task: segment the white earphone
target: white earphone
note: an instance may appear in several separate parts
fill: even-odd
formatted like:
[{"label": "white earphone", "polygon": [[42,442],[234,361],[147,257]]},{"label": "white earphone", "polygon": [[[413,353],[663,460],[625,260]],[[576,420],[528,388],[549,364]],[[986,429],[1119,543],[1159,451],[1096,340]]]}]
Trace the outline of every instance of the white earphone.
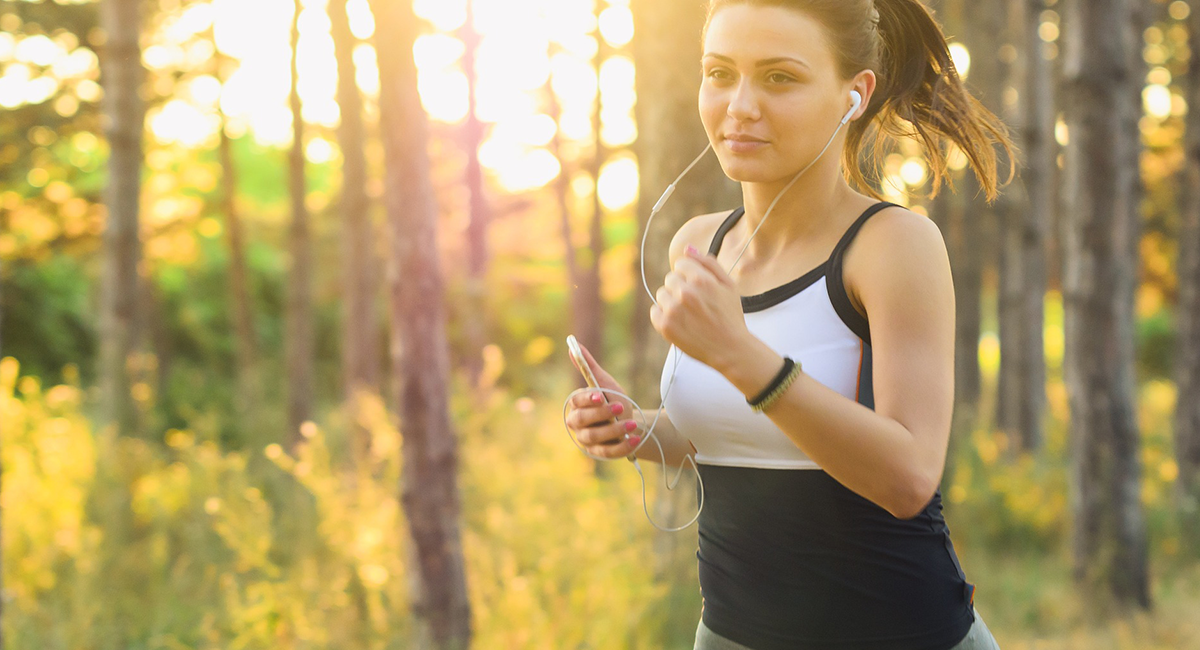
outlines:
[{"label": "white earphone", "polygon": [[852,106],[840,122],[845,125],[850,119],[860,106],[862,102],[862,95],[856,90],[851,90],[850,95],[852,102]]},{"label": "white earphone", "polygon": [[[672,345],[669,353],[676,353],[672,374],[654,420],[646,430],[638,447],[626,457],[632,461],[642,479],[643,507],[645,514],[655,528],[667,532],[675,532],[686,528],[696,521],[702,512],[704,501],[704,488],[694,456],[688,453],[685,458],[690,461],[699,482],[699,507],[695,516],[684,525],[674,528],[662,528],[650,516],[646,505],[645,478],[635,454],[638,449],[652,439],[659,448],[664,467],[664,481],[666,481],[665,452],[660,441],[653,433],[674,382],[679,360],[678,349]],[[814,164],[824,155],[843,125],[847,123],[862,103],[862,95],[855,89],[850,94],[852,106],[842,119],[821,152],[779,192],[727,272],[731,272],[762,225],[784,193]],[[654,294],[649,288],[645,273],[645,243],[651,221],[674,191],[677,183],[692,169],[712,146],[711,140],[706,147],[668,187],[652,209],[644,230],[641,248],[641,272],[644,286],[652,303],[657,304]],[[593,390],[616,394],[628,400],[634,407],[641,422],[641,428],[645,429],[645,418],[639,405],[631,397],[615,390],[599,387],[577,389],[568,396],[563,406],[563,417],[566,424],[567,409],[573,396],[580,391]],[[580,444],[568,425],[567,431],[573,442],[585,455],[596,460],[612,460],[608,458],[592,455]],[[667,489],[674,490],[685,466],[681,464],[673,479],[667,483]]]}]

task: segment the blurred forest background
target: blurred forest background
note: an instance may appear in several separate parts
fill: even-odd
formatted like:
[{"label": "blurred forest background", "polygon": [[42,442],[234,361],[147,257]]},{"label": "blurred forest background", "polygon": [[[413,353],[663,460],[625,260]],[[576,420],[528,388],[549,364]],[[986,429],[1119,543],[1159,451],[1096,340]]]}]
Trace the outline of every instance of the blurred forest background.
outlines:
[{"label": "blurred forest background", "polygon": [[[659,534],[644,518],[638,475],[626,462],[594,463],[573,446],[562,423],[562,400],[581,383],[562,342],[574,332],[644,406],[654,405],[666,347],[650,327],[637,250],[651,204],[707,142],[696,111],[701,0],[0,0],[0,425],[2,432],[3,642],[18,649],[341,648],[690,648],[699,612],[695,529]],[[1021,150],[1020,175],[998,202],[986,206],[960,152],[947,151],[956,189],[930,198],[928,171],[912,142],[890,142],[886,164],[871,176],[881,193],[937,221],[950,247],[959,309],[954,430],[943,485],[948,523],[981,612],[1004,649],[1200,648],[1200,110],[1200,57],[1192,57],[1200,11],[1190,0],[938,0],[927,3],[945,28],[961,76],[1012,127]],[[645,264],[652,289],[665,276],[668,238],[687,217],[740,205],[740,192],[709,155],[684,182],[649,232]],[[695,505],[648,475],[648,499],[656,520],[687,521]]]}]

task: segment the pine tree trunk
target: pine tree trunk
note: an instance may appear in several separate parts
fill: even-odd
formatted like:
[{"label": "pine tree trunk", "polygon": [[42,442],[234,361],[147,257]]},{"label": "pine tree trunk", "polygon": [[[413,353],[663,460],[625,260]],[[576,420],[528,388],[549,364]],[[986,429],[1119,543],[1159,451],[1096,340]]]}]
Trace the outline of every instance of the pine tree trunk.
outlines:
[{"label": "pine tree trunk", "polygon": [[290,105],[293,123],[293,143],[289,155],[289,183],[293,215],[289,239],[291,259],[288,277],[286,361],[288,378],[288,446],[294,446],[300,439],[300,426],[311,418],[313,397],[313,357],[312,260],[309,219],[306,201],[304,126],[298,89],[297,45],[299,38],[298,22],[302,7],[301,0],[295,0],[291,42],[291,80]]},{"label": "pine tree trunk", "polygon": [[[984,230],[981,221],[986,218],[985,212],[969,206],[980,189],[977,180],[968,169],[957,186],[961,198],[949,199],[946,222],[948,227],[947,247],[951,265],[956,300],[955,387],[955,432],[973,429],[979,417],[981,386],[981,372],[979,362],[979,347],[981,327],[983,256],[978,253],[983,247]],[[947,4],[945,27],[950,34],[966,32],[969,37],[976,37],[979,30],[971,27],[965,19],[962,3],[955,1]],[[969,79],[987,75],[985,62],[982,73],[977,66],[980,59],[987,59],[986,47],[976,46],[977,38],[971,38],[968,43],[973,53]]]},{"label": "pine tree trunk", "polygon": [[478,153],[485,136],[485,126],[476,116],[476,97],[477,79],[475,59],[481,36],[474,30],[474,0],[468,0],[466,21],[460,31],[464,45],[463,64],[468,90],[468,111],[463,130],[463,145],[467,156],[465,182],[469,194],[468,261],[467,298],[471,303],[466,312],[472,315],[464,324],[467,349],[465,353],[469,385],[477,386],[483,367],[483,349],[488,344],[489,313],[486,289],[487,270],[489,265],[488,231],[492,216],[487,197],[485,181]]},{"label": "pine tree trunk", "polygon": [[1066,170],[1066,235],[1064,264],[1065,368],[1071,416],[1070,431],[1072,455],[1071,502],[1074,521],[1074,573],[1084,597],[1098,611],[1113,603],[1120,609],[1149,608],[1146,533],[1140,498],[1140,441],[1135,414],[1134,303],[1140,216],[1137,198],[1140,105],[1136,101],[1144,74],[1136,62],[1141,32],[1137,15],[1127,0],[1075,0],[1067,5],[1064,74],[1065,105],[1069,136]]},{"label": "pine tree trunk", "polygon": [[1049,181],[1053,178],[1053,152],[1050,146],[1050,130],[1053,126],[1052,99],[1048,62],[1044,55],[1044,44],[1038,32],[1046,0],[1015,0],[1009,4],[1015,58],[1009,84],[1020,93],[1018,102],[1006,106],[1008,122],[1020,135],[1025,158],[1019,184],[1010,189],[1009,209],[1005,211],[999,306],[1001,333],[1001,358],[997,418],[998,425],[1010,433],[1011,448],[1032,451],[1040,448],[1043,439],[1042,420],[1045,404],[1044,310],[1047,227],[1052,211]]},{"label": "pine tree trunk", "polygon": [[[1175,368],[1177,390],[1174,439],[1176,459],[1179,470],[1177,485],[1181,516],[1191,543],[1184,546],[1200,549],[1200,110],[1189,110],[1187,117],[1185,146],[1186,164],[1183,172],[1180,234],[1178,238],[1178,284],[1179,288],[1177,313],[1179,350]],[[1200,108],[1200,56],[1192,56],[1189,61],[1187,81],[1188,106]],[[1188,17],[1189,43],[1200,43],[1200,8],[1194,8]]]},{"label": "pine tree trunk", "polygon": [[[582,283],[578,290],[578,309],[574,319],[574,332],[581,342],[599,359],[605,359],[604,332],[605,307],[601,292],[601,260],[604,252],[603,229],[603,208],[600,200],[599,183],[600,172],[608,153],[601,139],[601,94],[598,89],[593,105],[593,150],[588,170],[593,180],[595,189],[592,194],[592,212],[589,224],[589,244],[585,258],[588,263],[581,269]],[[595,6],[596,28],[593,35],[598,44],[593,63],[598,80],[603,62],[610,56],[610,48],[604,40],[599,29],[600,14],[606,4],[598,1]]]},{"label": "pine tree trunk", "polygon": [[375,45],[378,56],[380,80],[380,116],[385,149],[385,199],[390,245],[388,278],[391,314],[391,351],[403,443],[402,502],[411,532],[414,574],[413,611],[417,625],[417,646],[427,640],[440,650],[464,650],[471,641],[471,616],[459,528],[460,504],[456,481],[458,463],[456,438],[449,415],[449,355],[445,324],[444,290],[437,243],[437,208],[430,176],[427,120],[418,93],[413,47],[418,27],[410,1],[374,0],[370,3],[376,19]]},{"label": "pine tree trunk", "polygon": [[[238,210],[236,197],[237,173],[232,150],[232,143],[227,131],[227,117],[218,102],[217,109],[220,125],[218,154],[222,170],[222,191],[221,208],[225,218],[225,232],[230,258],[229,276],[230,280],[229,295],[236,346],[236,368],[238,389],[235,398],[235,408],[240,418],[245,419],[259,402],[260,394],[257,378],[257,345],[254,329],[246,259],[244,230]],[[224,89],[226,77],[222,69],[227,59],[216,47],[215,34],[213,40],[215,55],[215,77]]]},{"label": "pine tree trunk", "polygon": [[360,400],[366,395],[379,395],[379,358],[376,310],[377,278],[376,232],[369,215],[370,203],[366,192],[367,172],[364,139],[363,103],[357,81],[353,52],[357,42],[351,30],[346,8],[347,0],[330,0],[328,7],[338,72],[338,100],[340,119],[337,135],[343,159],[341,200],[343,277],[342,350],[343,396],[349,411],[351,446],[357,459],[364,459],[369,448],[369,431],[359,424]]},{"label": "pine tree trunk", "polygon": [[104,94],[102,101],[106,137],[110,146],[109,177],[103,196],[107,214],[104,231],[103,275],[101,280],[100,351],[102,424],[115,424],[122,435],[133,435],[138,427],[137,411],[131,393],[131,367],[136,361],[138,323],[139,267],[142,256],[139,228],[140,176],[143,161],[142,138],[144,127],[144,105],[138,91],[144,77],[139,38],[141,15],[139,0],[103,0],[100,10],[100,20],[107,39],[100,53]]}]

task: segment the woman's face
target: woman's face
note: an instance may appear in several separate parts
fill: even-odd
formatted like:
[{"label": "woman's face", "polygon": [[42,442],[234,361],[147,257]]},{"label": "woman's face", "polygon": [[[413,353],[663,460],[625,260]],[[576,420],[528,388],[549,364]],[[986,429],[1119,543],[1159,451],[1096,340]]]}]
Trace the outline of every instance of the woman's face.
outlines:
[{"label": "woman's face", "polygon": [[[851,81],[839,79],[834,58],[821,25],[803,12],[781,7],[734,5],[721,8],[712,17],[705,35],[699,105],[702,122],[726,174],[735,181],[769,182],[793,175],[819,155],[850,106]],[[825,156],[840,156],[833,145]]]}]

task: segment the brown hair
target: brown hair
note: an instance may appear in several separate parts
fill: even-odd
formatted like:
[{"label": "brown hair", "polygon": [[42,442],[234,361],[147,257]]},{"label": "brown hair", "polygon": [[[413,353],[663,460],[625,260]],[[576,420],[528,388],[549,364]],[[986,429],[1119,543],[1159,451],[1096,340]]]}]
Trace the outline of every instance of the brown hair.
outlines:
[{"label": "brown hair", "polygon": [[[823,26],[843,80],[864,69],[875,71],[878,85],[860,119],[850,122],[843,158],[846,179],[877,199],[882,198],[864,176],[859,164],[860,151],[870,128],[874,145],[868,157],[878,179],[883,156],[881,133],[896,138],[915,137],[921,145],[933,175],[931,198],[947,176],[947,143],[953,143],[965,154],[990,203],[997,197],[999,188],[1014,179],[1016,149],[1003,122],[967,91],[957,73],[942,30],[920,0],[710,0],[701,41],[716,10],[732,5],[775,6],[801,11]],[[997,183],[997,154],[993,145],[1001,144],[1009,161],[1009,178],[1002,184]]]}]

